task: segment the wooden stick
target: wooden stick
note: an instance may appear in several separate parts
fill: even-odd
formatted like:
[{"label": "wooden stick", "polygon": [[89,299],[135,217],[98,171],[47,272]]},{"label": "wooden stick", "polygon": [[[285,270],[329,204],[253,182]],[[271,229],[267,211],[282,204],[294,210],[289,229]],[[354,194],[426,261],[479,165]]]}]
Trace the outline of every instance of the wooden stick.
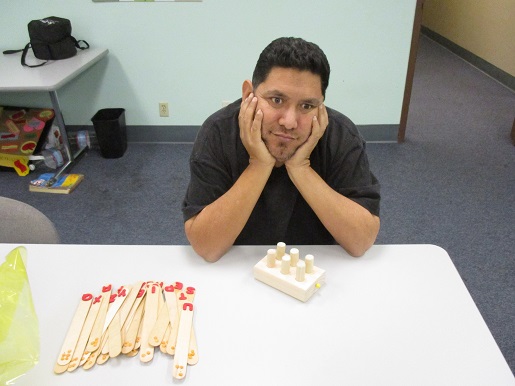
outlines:
[{"label": "wooden stick", "polygon": [[[109,307],[104,323],[104,331],[105,341],[102,348],[102,354],[97,361],[98,364],[105,363],[110,356],[112,358],[118,356],[121,352],[122,345],[121,336],[121,321],[120,310],[131,292],[131,286],[121,286],[116,293],[111,295]],[[125,314],[126,316],[130,307],[130,305],[129,305]]]},{"label": "wooden stick", "polygon": [[100,343],[98,349],[92,352],[85,351],[80,363],[80,366],[84,366],[86,370],[94,366],[94,364],[103,364],[109,359],[107,342],[108,340],[108,331],[103,333],[100,339]]},{"label": "wooden stick", "polygon": [[186,373],[192,326],[193,322],[193,303],[184,303],[181,312],[181,316],[179,324],[178,334],[173,366],[172,374],[175,379],[182,379],[185,377]]},{"label": "wooden stick", "polygon": [[166,347],[166,352],[170,355],[174,355],[175,351],[176,341],[179,322],[179,313],[177,301],[177,297],[175,291],[175,287],[172,285],[164,287],[164,291],[165,297],[169,313],[170,324],[171,330],[168,337],[168,341]]},{"label": "wooden stick", "polygon": [[118,356],[121,352],[122,346],[121,333],[120,314],[118,311],[114,316],[108,328],[109,336],[109,357],[113,358]]},{"label": "wooden stick", "polygon": [[169,322],[168,324],[164,334],[163,339],[160,345],[160,351],[164,354],[168,354],[166,350],[167,344],[168,346],[168,341],[170,336],[171,330],[171,325]]},{"label": "wooden stick", "polygon": [[[189,294],[184,291],[184,287],[183,283],[179,282],[175,282],[174,286],[174,294],[175,294],[178,313],[177,315],[176,328],[172,330],[171,334],[167,348],[167,352],[171,355],[175,355],[175,351],[178,333],[178,326],[180,322],[181,312],[183,304],[187,302],[193,302],[193,297]],[[194,288],[192,292],[191,289],[188,291],[194,295]],[[187,296],[190,295],[190,298]]]},{"label": "wooden stick", "polygon": [[159,300],[159,296],[162,296],[160,286],[156,283],[147,283],[146,300],[141,335],[140,358],[141,362],[148,362],[153,359],[154,347],[149,344],[149,334],[157,319]]},{"label": "wooden stick", "polygon": [[88,370],[94,366],[96,362],[98,357],[101,353],[101,350],[99,349],[96,350],[90,353],[87,359],[83,365],[82,367],[84,370]]},{"label": "wooden stick", "polygon": [[[137,327],[134,333],[134,339],[129,342],[127,338],[127,334],[131,325],[135,315],[141,303],[144,302],[144,299],[146,291],[146,283],[142,283],[138,292],[136,298],[122,327],[122,353],[127,354],[133,350],[136,337],[137,333]],[[140,318],[138,324],[141,320],[142,313],[140,313]]]},{"label": "wooden stick", "polygon": [[62,346],[60,352],[57,362],[58,365],[63,366],[68,365],[71,359],[79,338],[93,299],[93,294],[84,294],[81,299],[75,313],[66,336]]},{"label": "wooden stick", "polygon": [[54,373],[57,374],[61,374],[65,372],[69,369],[69,365],[60,365],[56,362],[54,366]]},{"label": "wooden stick", "polygon": [[162,296],[158,298],[160,304],[159,313],[156,322],[153,327],[149,335],[149,344],[155,347],[159,346],[163,340],[164,335],[167,327],[170,323],[168,308],[167,304],[163,301]]},{"label": "wooden stick", "polygon": [[132,350],[126,354],[126,356],[131,357],[135,357],[138,353],[138,349],[133,349],[135,350]]},{"label": "wooden stick", "polygon": [[118,311],[121,307],[127,297],[127,295],[131,290],[130,286],[125,287],[121,286],[116,292],[112,294],[110,298],[108,310],[105,319],[102,331],[103,334],[107,330],[109,325]]},{"label": "wooden stick", "polygon": [[143,321],[144,320],[145,308],[143,308],[142,316],[140,322],[139,321],[139,326],[137,332],[135,343],[133,349],[134,350],[139,350],[141,345],[142,339]]},{"label": "wooden stick", "polygon": [[[119,311],[120,315],[121,333],[122,343],[125,333],[124,327],[127,320],[131,314],[134,306],[138,298],[139,293],[140,293],[143,282],[137,282],[131,289],[131,290],[128,294],[126,299],[123,303]],[[136,309],[134,307],[134,312]],[[139,300],[138,303],[139,305]]]},{"label": "wooden stick", "polygon": [[194,327],[192,324],[190,342],[188,355],[188,359],[187,363],[192,366],[193,365],[197,364],[199,359],[198,352],[197,342],[194,329]]},{"label": "wooden stick", "polygon": [[91,333],[86,349],[87,351],[92,352],[96,351],[99,347],[101,338],[103,333],[103,327],[109,303],[111,292],[112,285],[103,286],[102,290],[102,294],[98,297],[94,299],[94,302],[100,301],[101,302],[99,311],[93,327]]},{"label": "wooden stick", "polygon": [[[101,365],[105,364],[110,358],[110,356],[108,352],[107,353],[101,352],[98,356],[96,362],[96,364]],[[108,346],[107,343],[106,346]]]},{"label": "wooden stick", "polygon": [[89,311],[74,352],[73,358],[68,367],[67,371],[70,372],[74,371],[81,364],[85,354],[85,349],[94,323],[98,314],[100,307],[100,302],[92,304]]},{"label": "wooden stick", "polygon": [[127,354],[135,349],[136,341],[142,318],[145,304],[145,298],[142,298],[139,304],[132,320],[128,327],[122,347],[122,353]]},{"label": "wooden stick", "polygon": [[109,330],[106,330],[102,336],[100,347],[100,350],[101,354],[108,355],[109,353],[109,343],[108,345],[109,337]]},{"label": "wooden stick", "polygon": [[[177,308],[179,311],[178,319],[180,324],[180,317],[181,319],[183,305],[186,303],[193,303],[195,295],[195,287],[187,287],[183,292],[183,284],[179,282],[176,282],[175,286],[173,286],[178,288],[175,292],[177,301]],[[198,349],[195,335],[193,325],[191,329],[192,333],[190,339],[190,349],[188,353],[188,358],[189,362],[193,365],[198,362]],[[171,335],[169,339],[169,343],[167,347],[167,354],[175,355],[178,333],[178,326],[175,332],[172,329]]]},{"label": "wooden stick", "polygon": [[[188,355],[188,365],[193,365],[197,364],[199,359],[198,352],[197,341],[196,339],[194,326],[192,323],[190,341]],[[195,287],[186,287],[186,294],[189,302],[193,304],[194,299],[195,295]]]}]

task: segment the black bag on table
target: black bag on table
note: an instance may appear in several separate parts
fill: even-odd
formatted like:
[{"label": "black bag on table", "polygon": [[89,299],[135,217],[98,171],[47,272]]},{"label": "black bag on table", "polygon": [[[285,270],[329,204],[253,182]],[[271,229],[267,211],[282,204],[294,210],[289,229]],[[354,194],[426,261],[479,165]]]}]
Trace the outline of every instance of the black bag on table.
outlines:
[{"label": "black bag on table", "polygon": [[[22,66],[34,67],[38,67],[46,64],[46,62],[35,65],[28,65],[25,60],[29,48],[32,48],[35,57],[44,60],[57,60],[70,58],[77,54],[77,49],[85,49],[89,48],[89,44],[83,40],[77,41],[71,34],[72,29],[70,20],[53,16],[42,19],[32,20],[28,25],[28,29],[30,41],[24,49],[16,50],[9,50],[2,52],[5,54],[10,54],[19,52],[23,52],[21,62]],[[85,44],[82,47],[80,43]]]}]

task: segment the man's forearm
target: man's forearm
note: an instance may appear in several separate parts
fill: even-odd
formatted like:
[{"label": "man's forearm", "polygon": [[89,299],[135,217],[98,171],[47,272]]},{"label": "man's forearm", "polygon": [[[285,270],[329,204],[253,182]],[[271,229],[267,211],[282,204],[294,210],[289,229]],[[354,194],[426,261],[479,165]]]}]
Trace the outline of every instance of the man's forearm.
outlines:
[{"label": "man's forearm", "polygon": [[231,247],[247,222],[271,173],[273,165],[250,164],[241,175],[232,187],[223,195],[185,223],[185,231],[189,241],[196,252],[206,260],[213,262],[221,258]]},{"label": "man's forearm", "polygon": [[313,210],[326,228],[340,245],[352,256],[361,256],[372,246],[376,239],[379,230],[380,222],[378,217],[373,215],[365,208],[335,191],[310,167],[293,168],[288,170],[289,176],[303,197]]}]

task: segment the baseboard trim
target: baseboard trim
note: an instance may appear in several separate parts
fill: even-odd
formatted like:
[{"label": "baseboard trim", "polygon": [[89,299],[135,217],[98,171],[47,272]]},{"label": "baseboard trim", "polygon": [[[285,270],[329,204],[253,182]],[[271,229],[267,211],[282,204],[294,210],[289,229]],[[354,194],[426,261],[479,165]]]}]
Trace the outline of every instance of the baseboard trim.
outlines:
[{"label": "baseboard trim", "polygon": [[448,49],[452,52],[491,77],[512,90],[515,91],[515,77],[506,72],[467,50],[448,39],[426,27],[422,26],[421,29],[422,34],[424,35]]},{"label": "baseboard trim", "polygon": [[358,130],[366,141],[370,143],[398,143],[399,124],[379,124],[377,125],[357,125]]},{"label": "baseboard trim", "polygon": [[[195,139],[200,126],[127,126],[127,142],[132,143],[193,143]],[[399,125],[388,125],[357,125],[359,131],[367,142],[375,142],[396,143]],[[95,133],[93,126],[67,125],[70,140],[73,144],[75,136],[72,132],[87,130],[89,135],[92,146],[96,146],[97,144]]]}]

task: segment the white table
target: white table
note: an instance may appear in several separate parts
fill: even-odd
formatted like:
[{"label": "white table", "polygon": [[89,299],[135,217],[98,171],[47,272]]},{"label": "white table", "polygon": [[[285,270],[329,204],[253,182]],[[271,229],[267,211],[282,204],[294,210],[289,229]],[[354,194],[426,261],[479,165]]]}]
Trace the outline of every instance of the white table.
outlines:
[{"label": "white table", "polygon": [[[92,48],[84,50],[78,50],[77,55],[71,58],[49,62],[41,67],[32,68],[20,65],[21,52],[17,54],[3,55],[0,59],[0,92],[30,92],[45,91],[49,92],[57,123],[60,129],[63,142],[68,160],[58,171],[54,177],[56,181],[87,148],[79,149],[76,153],[72,153],[67,134],[64,120],[57,95],[57,90],[100,60],[107,55],[108,50],[104,48]],[[32,50],[29,50],[26,60],[27,64],[35,64],[43,62],[33,56]]]},{"label": "white table", "polygon": [[[491,334],[448,255],[443,249],[430,245],[395,245],[375,246],[361,258],[352,258],[336,246],[299,246],[301,257],[308,253],[315,254],[315,265],[326,270],[326,284],[305,304],[253,279],[252,268],[266,253],[267,247],[235,247],[217,263],[207,264],[187,246],[28,245],[28,271],[35,307],[40,320],[41,350],[40,363],[18,381],[16,385],[170,385],[178,383],[171,377],[172,359],[158,351],[151,364],[141,364],[138,358],[118,357],[88,371],[81,368],[72,373],[53,375],[53,366],[81,295],[86,292],[99,292],[104,284],[124,285],[143,280],[171,282],[179,281],[196,288],[194,325],[199,348],[199,364],[188,367],[184,384],[193,385],[502,385],[515,385],[515,379]],[[0,255],[5,256],[15,245],[0,243]]]}]

